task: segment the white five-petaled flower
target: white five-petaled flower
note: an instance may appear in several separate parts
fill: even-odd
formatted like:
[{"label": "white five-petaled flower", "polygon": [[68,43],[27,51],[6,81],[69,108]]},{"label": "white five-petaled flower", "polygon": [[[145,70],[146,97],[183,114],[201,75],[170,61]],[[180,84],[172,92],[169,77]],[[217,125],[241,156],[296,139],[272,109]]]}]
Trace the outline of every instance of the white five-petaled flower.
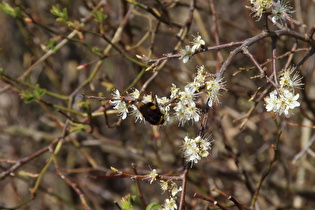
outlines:
[{"label": "white five-petaled flower", "polygon": [[197,74],[195,78],[194,77],[194,81],[200,83],[204,83],[206,80],[206,76],[205,72],[204,65],[200,65],[202,66],[198,66],[197,69]]},{"label": "white five-petaled flower", "polygon": [[291,10],[292,8],[286,0],[277,0],[279,1],[275,2],[272,8],[272,13],[271,11],[272,17],[272,22],[275,24],[279,19],[280,21],[281,24],[283,19],[284,20],[285,20],[289,18],[289,14],[295,12]]},{"label": "white five-petaled flower", "polygon": [[223,78],[219,77],[218,77],[210,79],[206,83],[206,87],[208,98],[208,106],[211,107],[213,106],[213,102],[219,102],[218,95],[219,97],[219,92],[221,89],[225,89],[224,86]]},{"label": "white five-petaled flower", "polygon": [[294,72],[294,67],[290,68],[288,68],[283,71],[280,76],[280,80],[279,82],[281,87],[283,88],[287,88],[291,89],[296,88],[301,88],[302,84],[303,85],[302,81],[302,77],[301,76],[298,72]]},{"label": "white five-petaled flower", "polygon": [[209,155],[208,149],[209,151],[211,148],[211,141],[209,141],[209,137],[205,137],[197,136],[197,137],[193,139],[186,136],[184,139],[184,142],[182,147],[185,160],[187,161],[185,162],[190,162],[197,163],[201,158],[206,157]]},{"label": "white five-petaled flower", "polygon": [[134,117],[135,118],[135,122],[143,122],[141,121],[145,122],[145,120],[143,116],[137,107],[133,104],[129,106],[131,107],[130,108],[133,110],[130,112],[130,115]]},{"label": "white five-petaled flower", "polygon": [[278,115],[283,115],[284,113],[285,117],[289,118],[292,111],[295,107],[299,107],[300,103],[297,101],[299,97],[299,93],[295,95],[287,89],[279,89],[278,91],[276,90],[272,91],[269,96],[265,98],[266,106],[266,110],[270,112],[271,111]]},{"label": "white five-petaled flower", "polygon": [[161,189],[163,192],[163,193],[168,190],[168,185],[169,187],[168,181],[160,180],[160,183]]},{"label": "white five-petaled flower", "polygon": [[159,175],[158,174],[156,170],[157,169],[153,169],[147,176],[148,176],[150,184],[154,183],[152,182],[155,181],[158,177]]},{"label": "white five-petaled flower", "polygon": [[171,194],[172,197],[175,197],[178,192],[182,191],[182,187],[177,188],[179,187],[175,184],[177,183],[173,183],[172,185]]},{"label": "white five-petaled flower", "polygon": [[119,112],[118,116],[120,116],[123,120],[126,119],[128,111],[128,107],[126,103],[123,101],[121,99],[120,93],[118,89],[117,88],[114,92],[113,90],[112,97],[113,95],[113,100],[110,100],[110,104],[114,107],[112,108],[116,110]]},{"label": "white five-petaled flower", "polygon": [[165,200],[164,206],[163,210],[175,210],[177,209],[177,205],[175,199],[171,197],[171,198]]},{"label": "white five-petaled flower", "polygon": [[185,48],[181,49],[181,52],[180,50],[181,57],[178,59],[182,59],[183,63],[185,63],[189,60],[192,55],[193,55],[194,51],[192,51],[192,48],[188,45],[186,45]]},{"label": "white five-petaled flower", "polygon": [[204,66],[203,65],[198,67],[197,68],[197,73],[196,77],[195,77],[193,82],[188,83],[185,87],[186,90],[186,88],[190,89],[191,92],[198,92],[201,86],[203,86],[206,80],[206,75],[204,70]]},{"label": "white five-petaled flower", "polygon": [[176,118],[179,120],[179,125],[183,125],[187,122],[191,120],[193,120],[196,122],[200,121],[199,110],[196,106],[195,102],[192,100],[186,100],[184,101],[179,101],[174,108]]},{"label": "white five-petaled flower", "polygon": [[[169,103],[170,98],[169,100],[167,97],[160,97],[162,98],[156,97],[157,103],[158,104],[160,105],[159,108],[162,113],[163,113],[164,117],[164,121],[167,122],[170,120],[170,111],[171,103]],[[164,106],[161,106],[162,105]]]},{"label": "white five-petaled flower", "polygon": [[180,88],[179,88],[175,86],[177,85],[173,84],[172,83],[171,92],[170,98],[173,99],[177,98],[179,94]]},{"label": "white five-petaled flower", "polygon": [[205,45],[205,41],[202,39],[200,35],[196,36],[198,37],[194,37],[194,39],[192,43],[193,45],[191,49],[192,52],[196,52],[196,49],[197,51],[200,47]]},{"label": "white five-petaled flower", "polygon": [[267,13],[271,15],[271,19],[274,24],[276,24],[279,20],[281,25],[283,20],[289,19],[289,14],[294,12],[288,2],[289,1],[283,0],[278,0],[275,2],[272,0],[250,0],[251,4],[252,4],[250,8],[254,14],[253,16],[257,18],[257,21],[259,21],[264,13]]},{"label": "white five-petaled flower", "polygon": [[257,21],[259,21],[261,18],[263,13],[265,13],[267,9],[271,8],[274,2],[272,1],[274,0],[250,0],[250,1],[252,5],[252,9],[253,13],[256,13],[252,16],[257,17]]},{"label": "white five-petaled flower", "polygon": [[136,99],[139,99],[140,95],[140,93],[138,89],[134,88],[132,93],[130,93],[130,97],[131,96]]},{"label": "white five-petaled flower", "polygon": [[292,112],[293,109],[300,106],[300,103],[297,101],[299,97],[299,94],[294,94],[294,88],[299,88],[303,85],[302,80],[302,78],[300,74],[296,72],[294,72],[295,68],[291,67],[293,68],[288,68],[282,71],[281,75],[280,73],[279,84],[280,84],[278,89],[271,92],[268,97],[265,98],[266,106],[266,110],[270,112],[272,111],[273,112],[278,115],[284,115],[288,118]]}]

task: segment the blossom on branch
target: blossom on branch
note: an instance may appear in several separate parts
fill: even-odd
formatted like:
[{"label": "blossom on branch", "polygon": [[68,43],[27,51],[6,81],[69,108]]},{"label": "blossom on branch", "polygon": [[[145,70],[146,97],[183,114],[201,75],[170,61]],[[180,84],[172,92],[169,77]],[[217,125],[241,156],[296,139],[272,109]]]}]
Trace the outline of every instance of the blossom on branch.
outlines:
[{"label": "blossom on branch", "polygon": [[186,45],[185,48],[181,49],[180,54],[181,55],[179,59],[182,59],[183,63],[187,63],[187,62],[194,53],[195,52],[191,50],[193,49],[188,45]]},{"label": "blossom on branch", "polygon": [[299,94],[294,94],[294,88],[299,88],[304,84],[301,82],[302,78],[299,73],[294,73],[294,68],[286,68],[280,75],[279,82],[280,86],[278,89],[271,92],[268,97],[265,98],[266,106],[266,110],[270,112],[274,112],[275,114],[280,115],[284,114],[287,119],[291,114],[293,109],[300,106],[300,103],[297,101],[299,97]]},{"label": "blossom on branch", "polygon": [[185,160],[187,161],[185,162],[191,162],[196,163],[204,157],[207,157],[209,154],[208,150],[212,149],[211,148],[211,141],[209,141],[210,137],[205,137],[197,136],[197,137],[193,139],[186,136],[184,139],[184,142],[182,147]]},{"label": "blossom on branch", "polygon": [[251,5],[251,9],[254,14],[253,17],[254,17],[258,18],[255,20],[259,21],[264,13],[266,14],[270,14],[272,22],[276,24],[279,20],[281,25],[282,21],[290,19],[289,18],[289,14],[293,13],[292,7],[289,5],[288,1],[284,0],[277,0],[276,2],[272,0],[250,0]]},{"label": "blossom on branch", "polygon": [[194,52],[200,48],[200,47],[205,45],[205,41],[202,39],[200,35],[196,36],[198,37],[194,37],[194,39],[192,43],[193,45],[191,50],[193,51],[191,52]]},{"label": "blossom on branch", "polygon": [[128,111],[128,107],[126,103],[125,102],[121,100],[121,96],[119,90],[117,89],[115,90],[114,90],[112,94],[113,98],[113,100],[110,100],[110,103],[113,107],[113,109],[118,110],[119,114],[117,115],[120,116],[123,120],[126,119]]},{"label": "blossom on branch", "polygon": [[274,24],[277,23],[278,20],[280,20],[280,24],[283,20],[287,20],[289,18],[289,14],[294,12],[288,2],[284,0],[283,1],[279,0],[274,4],[274,5],[272,9],[272,21]]},{"label": "blossom on branch", "polygon": [[164,206],[163,210],[175,210],[177,209],[177,205],[175,199],[171,197],[171,198],[165,200]]},{"label": "blossom on branch", "polygon": [[295,107],[300,107],[300,103],[296,100],[299,98],[299,94],[295,95],[288,90],[286,89],[282,89],[284,90],[280,90],[279,89],[280,93],[277,92],[277,90],[272,91],[269,96],[265,98],[266,106],[266,110],[270,112],[271,111],[278,115],[283,115],[284,113],[285,117],[289,118],[292,111]]}]

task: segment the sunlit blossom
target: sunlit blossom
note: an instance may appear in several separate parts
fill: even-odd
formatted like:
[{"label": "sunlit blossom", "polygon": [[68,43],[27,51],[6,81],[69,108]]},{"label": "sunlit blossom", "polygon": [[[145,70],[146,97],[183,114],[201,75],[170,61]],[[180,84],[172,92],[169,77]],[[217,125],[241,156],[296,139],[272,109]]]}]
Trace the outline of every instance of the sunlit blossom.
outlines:
[{"label": "sunlit blossom", "polygon": [[171,188],[171,196],[174,197],[176,196],[176,194],[182,191],[182,187],[179,187],[176,185],[177,184],[173,182]]},{"label": "sunlit blossom", "polygon": [[250,1],[252,5],[252,10],[254,14],[254,15],[252,16],[257,18],[257,21],[261,19],[263,13],[265,13],[267,9],[271,8],[273,4],[273,0],[252,0]]},{"label": "sunlit blossom", "polygon": [[162,98],[156,97],[157,103],[158,105],[159,103],[159,107],[160,111],[164,114],[164,121],[167,122],[170,120],[170,111],[171,103],[169,103],[170,99],[166,97],[160,97]]},{"label": "sunlit blossom", "polygon": [[299,73],[294,71],[295,68],[293,66],[292,68],[288,68],[283,71],[280,76],[280,80],[279,82],[281,87],[287,87],[292,89],[295,88],[301,88],[302,84],[303,85],[302,81],[302,77]]},{"label": "sunlit blossom", "polygon": [[169,183],[168,185],[168,182],[170,181],[160,180],[160,185],[161,189],[163,192],[163,193],[168,190]]},{"label": "sunlit blossom", "polygon": [[211,79],[206,82],[206,87],[208,98],[208,106],[211,107],[212,107],[214,102],[218,103],[219,102],[218,95],[219,97],[219,92],[221,89],[225,89],[224,86],[223,78],[219,77],[217,77]]},{"label": "sunlit blossom", "polygon": [[130,109],[131,107],[132,111],[130,111],[130,115],[134,117],[135,118],[135,122],[143,122],[141,121],[145,122],[145,120],[143,116],[137,107],[137,105],[136,107],[133,103],[131,106],[130,104]]},{"label": "sunlit blossom", "polygon": [[139,99],[140,95],[140,94],[139,90],[134,88],[132,92],[130,93],[130,97],[131,96],[136,99]]},{"label": "sunlit blossom", "polygon": [[128,108],[127,104],[123,101],[121,99],[120,93],[117,88],[116,90],[114,90],[112,94],[113,98],[113,100],[110,100],[110,104],[114,107],[112,108],[116,110],[119,112],[118,115],[119,116],[124,120],[125,119],[126,119],[128,112]]},{"label": "sunlit blossom", "polygon": [[150,181],[149,180],[150,184],[154,183],[152,182],[155,181],[158,177],[159,176],[156,169],[154,169],[147,175]]},{"label": "sunlit blossom", "polygon": [[186,161],[187,162],[191,162],[196,163],[204,157],[207,157],[209,154],[208,150],[212,149],[211,148],[211,144],[210,137],[205,137],[197,136],[197,137],[193,139],[186,136],[184,139],[184,142],[182,146],[184,157]]},{"label": "sunlit blossom", "polygon": [[175,210],[177,209],[177,205],[175,199],[171,197],[171,198],[165,200],[164,205],[164,206],[163,210]]},{"label": "sunlit blossom", "polygon": [[179,101],[174,108],[176,118],[179,120],[179,125],[183,125],[187,122],[193,120],[197,123],[200,119],[199,110],[196,106],[195,102],[191,100],[187,100],[185,101]]},{"label": "sunlit blossom", "polygon": [[170,98],[173,99],[177,98],[180,91],[180,87],[179,89],[175,84],[172,84],[171,91],[171,93]]},{"label": "sunlit blossom", "polygon": [[299,97],[299,94],[294,95],[293,93],[286,89],[280,89],[279,91],[275,90],[270,93],[269,97],[265,97],[266,106],[266,110],[270,112],[271,111],[278,115],[284,115],[288,118],[292,112],[293,109],[300,106],[300,103],[297,101]]},{"label": "sunlit blossom", "polygon": [[181,57],[178,59],[182,59],[183,63],[185,63],[189,60],[192,55],[193,55],[194,51],[192,51],[192,48],[188,45],[186,45],[185,48],[181,49],[181,52],[180,50]]},{"label": "sunlit blossom", "polygon": [[199,34],[196,38],[195,36],[194,39],[192,43],[193,45],[191,49],[192,52],[196,52],[196,49],[197,51],[200,47],[205,45],[205,42]]}]

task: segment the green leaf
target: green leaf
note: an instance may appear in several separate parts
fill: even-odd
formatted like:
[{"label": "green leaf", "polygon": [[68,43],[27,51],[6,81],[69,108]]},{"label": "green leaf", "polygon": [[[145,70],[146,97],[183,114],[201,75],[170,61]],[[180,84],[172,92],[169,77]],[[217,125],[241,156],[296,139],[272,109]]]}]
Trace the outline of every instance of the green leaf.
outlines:
[{"label": "green leaf", "polygon": [[103,8],[100,8],[100,9],[92,13],[92,15],[94,18],[95,22],[99,22],[100,23],[108,17],[105,13],[104,15],[104,11]]},{"label": "green leaf", "polygon": [[69,132],[71,133],[76,132],[85,131],[84,125],[82,124],[74,124],[76,125],[72,127]]},{"label": "green leaf", "polygon": [[162,209],[162,206],[160,204],[153,202],[154,203],[150,203],[146,208],[146,210],[158,210]]},{"label": "green leaf", "polygon": [[45,44],[45,48],[46,46],[45,50],[52,50],[55,54],[56,50],[57,41],[58,41],[56,38],[53,38],[51,39],[47,42]]},{"label": "green leaf", "polygon": [[127,195],[121,199],[121,205],[122,209],[127,210],[133,210],[133,204],[136,198],[136,196],[132,196],[129,194]]},{"label": "green leaf", "polygon": [[21,98],[25,100],[23,101],[26,103],[34,102],[33,101],[37,99],[38,100],[40,100],[43,95],[44,95],[46,91],[45,89],[41,89],[38,84],[36,85],[35,85],[34,89],[30,90],[22,91],[21,94]]},{"label": "green leaf", "polygon": [[68,19],[68,17],[67,8],[65,8],[61,9],[59,4],[55,5],[53,5],[51,10],[50,11],[51,13],[57,17],[57,19],[56,20],[60,22],[66,23]]},{"label": "green leaf", "polygon": [[0,11],[4,11],[3,12],[10,15],[14,17],[20,17],[21,13],[21,9],[17,7],[15,8],[11,7],[8,3],[4,2],[5,3],[0,3]]},{"label": "green leaf", "polygon": [[119,171],[119,170],[111,166],[110,169],[115,172],[118,173]]},{"label": "green leaf", "polygon": [[103,50],[95,46],[91,48],[92,52],[97,55],[99,56],[103,55]]}]

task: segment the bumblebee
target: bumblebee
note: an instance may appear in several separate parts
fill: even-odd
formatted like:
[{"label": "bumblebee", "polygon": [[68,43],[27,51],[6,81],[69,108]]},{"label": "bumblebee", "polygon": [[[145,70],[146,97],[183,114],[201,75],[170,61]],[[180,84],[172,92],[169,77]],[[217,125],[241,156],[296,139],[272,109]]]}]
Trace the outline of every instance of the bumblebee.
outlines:
[{"label": "bumblebee", "polygon": [[156,104],[152,102],[144,103],[140,102],[138,106],[138,108],[140,112],[145,119],[147,121],[151,124],[154,125],[158,125],[163,124],[165,120],[164,119],[164,115],[160,110],[157,104]]}]

